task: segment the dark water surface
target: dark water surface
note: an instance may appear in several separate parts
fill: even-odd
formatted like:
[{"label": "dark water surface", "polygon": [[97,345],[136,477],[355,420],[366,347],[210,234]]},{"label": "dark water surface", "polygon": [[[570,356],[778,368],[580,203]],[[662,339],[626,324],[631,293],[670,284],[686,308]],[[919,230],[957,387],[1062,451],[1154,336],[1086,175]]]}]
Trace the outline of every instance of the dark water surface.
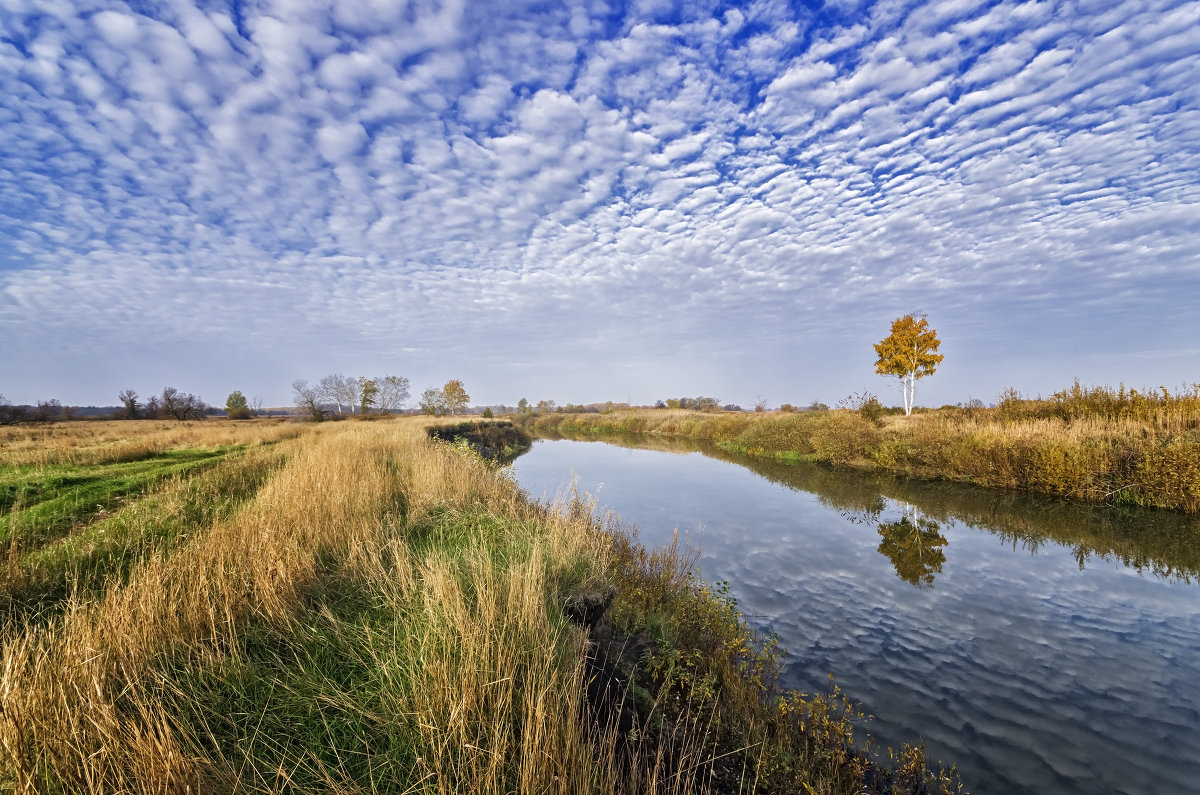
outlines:
[{"label": "dark water surface", "polygon": [[698,564],[708,581],[725,580],[754,625],[776,632],[788,654],[783,684],[808,692],[827,690],[829,675],[873,716],[868,730],[885,746],[925,737],[931,757],[955,762],[972,793],[1200,793],[1200,521],[1166,512],[1128,512],[949,484],[921,483],[735,458],[714,450],[654,442],[656,450],[561,439],[539,441],[512,465],[517,479],[530,496],[553,498],[572,482],[638,528],[646,545],[668,542],[675,530],[702,549]]}]

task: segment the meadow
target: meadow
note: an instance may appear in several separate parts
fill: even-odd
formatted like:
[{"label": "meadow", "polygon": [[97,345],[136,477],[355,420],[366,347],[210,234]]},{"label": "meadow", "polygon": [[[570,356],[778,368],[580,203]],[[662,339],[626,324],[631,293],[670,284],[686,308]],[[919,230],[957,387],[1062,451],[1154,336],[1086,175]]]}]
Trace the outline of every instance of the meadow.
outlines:
[{"label": "meadow", "polygon": [[518,419],[533,430],[599,434],[635,434],[700,440],[743,455],[790,460],[803,459],[839,467],[1037,492],[1087,501],[1165,508],[1192,513],[1200,512],[1200,387],[1182,391],[1139,392],[1125,388],[1085,387],[1077,384],[1048,398],[1028,399],[1011,390],[992,408],[945,407],[902,416],[875,407],[795,412],[702,412],[665,409],[644,409],[595,414],[542,414]]},{"label": "meadow", "polygon": [[872,765],[852,727],[858,709],[835,689],[819,696],[783,691],[776,684],[780,650],[750,630],[724,588],[691,577],[692,552],[676,547],[647,551],[634,533],[574,494],[553,505],[531,503],[504,471],[463,445],[432,440],[427,417],[371,422],[91,422],[5,429],[0,439],[0,550],[0,787],[18,792],[755,792],[961,791],[952,773],[928,770],[921,747],[881,750]]}]

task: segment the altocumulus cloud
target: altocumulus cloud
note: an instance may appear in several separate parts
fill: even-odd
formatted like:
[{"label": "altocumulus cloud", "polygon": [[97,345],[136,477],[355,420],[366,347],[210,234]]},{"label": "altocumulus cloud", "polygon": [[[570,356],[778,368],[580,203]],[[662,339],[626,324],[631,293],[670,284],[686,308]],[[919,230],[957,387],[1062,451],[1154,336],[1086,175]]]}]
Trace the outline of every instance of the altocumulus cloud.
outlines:
[{"label": "altocumulus cloud", "polygon": [[886,385],[871,376],[871,347],[898,313],[924,310],[943,334],[946,365],[924,390],[927,404],[993,396],[1005,385],[1046,392],[1071,380],[1171,385],[1200,378],[1200,2],[1181,0],[665,3],[394,2],[390,0],[128,3],[81,0],[0,0],[0,387],[11,399],[111,403],[118,388],[173,383],[214,400],[235,387],[283,403],[291,379],[334,371],[408,374],[418,386],[460,376],[478,401],[621,399],[704,393],[748,404],[759,393],[796,404]]}]

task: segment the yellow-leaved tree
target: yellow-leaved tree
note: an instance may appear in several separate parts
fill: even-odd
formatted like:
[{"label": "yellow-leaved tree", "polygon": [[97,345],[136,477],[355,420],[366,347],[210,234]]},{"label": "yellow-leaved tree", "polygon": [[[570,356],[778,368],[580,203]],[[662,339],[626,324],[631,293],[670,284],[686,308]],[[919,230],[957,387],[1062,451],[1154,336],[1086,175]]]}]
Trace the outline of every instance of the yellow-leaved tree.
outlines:
[{"label": "yellow-leaved tree", "polygon": [[933,373],[945,357],[937,353],[940,342],[934,329],[930,327],[924,315],[916,315],[910,313],[894,320],[891,325],[891,332],[889,336],[874,346],[878,357],[874,368],[877,374],[900,378],[906,416],[911,414],[915,396],[915,384],[917,380]]},{"label": "yellow-leaved tree", "polygon": [[442,389],[442,400],[448,414],[461,414],[466,412],[470,398],[461,381],[456,379],[447,382]]}]

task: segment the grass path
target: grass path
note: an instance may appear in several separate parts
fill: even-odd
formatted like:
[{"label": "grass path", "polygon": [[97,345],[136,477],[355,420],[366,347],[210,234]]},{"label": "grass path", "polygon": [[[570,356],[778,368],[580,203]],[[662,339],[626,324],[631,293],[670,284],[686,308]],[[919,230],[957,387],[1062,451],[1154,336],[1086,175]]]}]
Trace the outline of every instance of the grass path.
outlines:
[{"label": "grass path", "polygon": [[108,512],[130,498],[141,495],[171,477],[187,478],[244,449],[240,445],[164,451],[141,460],[80,466],[66,464],[0,468],[0,544],[8,543],[14,522],[21,528],[23,545],[37,545],[66,535],[79,525]]}]

